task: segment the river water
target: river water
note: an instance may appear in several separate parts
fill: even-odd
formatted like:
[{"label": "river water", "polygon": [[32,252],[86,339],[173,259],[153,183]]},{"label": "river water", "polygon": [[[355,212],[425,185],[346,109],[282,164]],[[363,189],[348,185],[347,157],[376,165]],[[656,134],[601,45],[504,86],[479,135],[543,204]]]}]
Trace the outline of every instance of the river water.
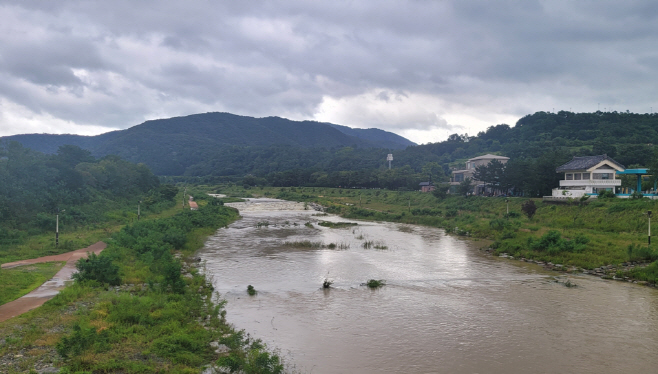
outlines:
[{"label": "river water", "polygon": [[[251,208],[241,212],[244,218],[211,236],[200,253],[216,288],[227,301],[227,320],[276,349],[287,362],[303,373],[656,373],[658,366],[658,291],[649,288],[587,276],[568,276],[577,287],[564,287],[565,276],[546,272],[534,265],[488,256],[478,250],[481,244],[446,235],[439,229],[411,225],[354,221],[359,225],[346,228],[329,228],[318,226],[317,221],[348,222],[337,216],[317,216],[315,211],[266,211]],[[305,240],[337,244],[337,248],[298,248],[289,244]],[[373,290],[361,285],[369,279],[385,279],[385,287]],[[322,289],[322,282],[326,277],[334,282],[331,289]],[[386,249],[363,248],[363,243],[368,241]],[[246,289],[250,283],[259,293],[248,297]]]}]

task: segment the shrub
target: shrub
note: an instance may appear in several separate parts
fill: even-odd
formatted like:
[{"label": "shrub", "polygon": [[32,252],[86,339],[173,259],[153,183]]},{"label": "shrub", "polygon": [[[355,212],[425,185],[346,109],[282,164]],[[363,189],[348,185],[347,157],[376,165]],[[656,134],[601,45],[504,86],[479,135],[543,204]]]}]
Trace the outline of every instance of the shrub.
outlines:
[{"label": "shrub", "polygon": [[378,288],[383,286],[387,283],[386,282],[385,280],[381,280],[371,279],[366,282],[366,286],[370,288]]},{"label": "shrub", "polygon": [[[283,373],[284,367],[280,359],[277,355],[268,353],[265,349],[265,347],[258,339],[249,345],[249,340],[239,337],[239,341],[237,344],[239,350],[232,350],[230,354],[219,358],[216,362],[217,366],[228,368],[231,373],[235,372],[239,372],[247,374],[278,374]],[[233,335],[238,337],[238,334]]]},{"label": "shrub", "polygon": [[504,218],[518,218],[520,217],[520,213],[513,211],[512,212],[506,213],[504,216]]},{"label": "shrub", "polygon": [[533,200],[528,200],[522,204],[522,208],[521,208],[524,214],[530,219],[535,215],[537,208]]},{"label": "shrub", "polygon": [[639,245],[632,244],[627,247],[627,252],[629,261],[647,260],[654,261],[658,259],[658,252],[655,251],[648,247],[643,247]]},{"label": "shrub", "polygon": [[603,190],[598,192],[598,198],[601,199],[606,199],[615,198],[616,196],[613,191],[605,190]]},{"label": "shrub", "polygon": [[253,286],[252,285],[248,285],[247,289],[247,293],[251,296],[253,296],[257,294],[257,292]]},{"label": "shrub", "polygon": [[99,256],[94,253],[88,253],[88,259],[81,259],[76,262],[77,273],[73,274],[73,279],[77,282],[92,280],[101,283],[108,284],[112,286],[118,286],[121,282],[119,275],[119,267],[111,262],[113,261],[107,256]]},{"label": "shrub", "polygon": [[544,251],[550,254],[556,254],[560,252],[581,252],[589,241],[589,239],[583,235],[578,235],[572,240],[567,240],[561,237],[561,233],[556,230],[550,230],[538,240],[531,237],[528,240],[528,244],[531,249],[540,251]]},{"label": "shrub", "polygon": [[500,231],[504,229],[505,228],[510,226],[510,224],[508,220],[500,219],[492,219],[489,223],[489,225],[493,230]]},{"label": "shrub", "polygon": [[98,333],[93,326],[87,328],[83,327],[76,323],[73,327],[73,333],[69,336],[63,336],[57,344],[56,342],[56,350],[61,357],[65,359],[69,358],[71,355],[78,356],[84,351],[90,348],[94,347],[96,352],[101,352],[109,349],[108,336],[107,330],[103,330]]},{"label": "shrub", "polygon": [[642,199],[644,195],[640,192],[638,191],[634,191],[630,196],[631,199]]}]

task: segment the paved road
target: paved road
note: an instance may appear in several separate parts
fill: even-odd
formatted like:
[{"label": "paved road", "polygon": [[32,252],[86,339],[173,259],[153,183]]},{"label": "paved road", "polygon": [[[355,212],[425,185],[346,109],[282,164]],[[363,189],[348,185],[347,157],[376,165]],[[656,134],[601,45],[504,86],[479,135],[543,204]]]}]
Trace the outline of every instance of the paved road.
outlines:
[{"label": "paved road", "polygon": [[42,305],[47,301],[54,297],[59,291],[65,287],[65,283],[72,279],[72,275],[76,272],[75,264],[78,259],[87,257],[87,252],[92,252],[98,254],[106,247],[106,243],[102,242],[98,242],[86,248],[58,255],[40,257],[35,259],[23,260],[0,265],[2,269],[12,268],[19,266],[45,262],[62,261],[66,261],[65,266],[50,280],[31,292],[18,299],[0,306],[0,322],[27,312]]}]

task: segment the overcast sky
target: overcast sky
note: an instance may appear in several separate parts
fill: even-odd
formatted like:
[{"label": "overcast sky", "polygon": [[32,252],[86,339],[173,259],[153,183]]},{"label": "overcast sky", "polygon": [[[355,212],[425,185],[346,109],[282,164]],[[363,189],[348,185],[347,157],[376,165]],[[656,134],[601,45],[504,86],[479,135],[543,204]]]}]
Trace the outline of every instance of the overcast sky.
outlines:
[{"label": "overcast sky", "polygon": [[428,1],[379,0],[347,1],[145,1],[0,1],[0,136],[23,133],[59,133],[94,134],[131,127],[149,119],[217,111],[258,117],[277,116],[298,120],[316,120],[363,128],[375,127],[394,132],[420,143],[437,142],[454,133],[474,134],[500,122],[512,125],[522,116],[539,111],[593,112],[599,109],[645,113],[658,109],[658,1],[530,1]]}]

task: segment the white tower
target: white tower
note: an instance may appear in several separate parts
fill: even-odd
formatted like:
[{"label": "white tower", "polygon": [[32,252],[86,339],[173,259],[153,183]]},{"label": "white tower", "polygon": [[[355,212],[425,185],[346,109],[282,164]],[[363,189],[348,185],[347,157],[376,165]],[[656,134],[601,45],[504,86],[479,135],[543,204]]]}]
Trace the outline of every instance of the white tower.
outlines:
[{"label": "white tower", "polygon": [[389,171],[391,168],[391,161],[393,160],[393,156],[392,154],[388,154],[387,156],[387,160],[389,164]]}]

